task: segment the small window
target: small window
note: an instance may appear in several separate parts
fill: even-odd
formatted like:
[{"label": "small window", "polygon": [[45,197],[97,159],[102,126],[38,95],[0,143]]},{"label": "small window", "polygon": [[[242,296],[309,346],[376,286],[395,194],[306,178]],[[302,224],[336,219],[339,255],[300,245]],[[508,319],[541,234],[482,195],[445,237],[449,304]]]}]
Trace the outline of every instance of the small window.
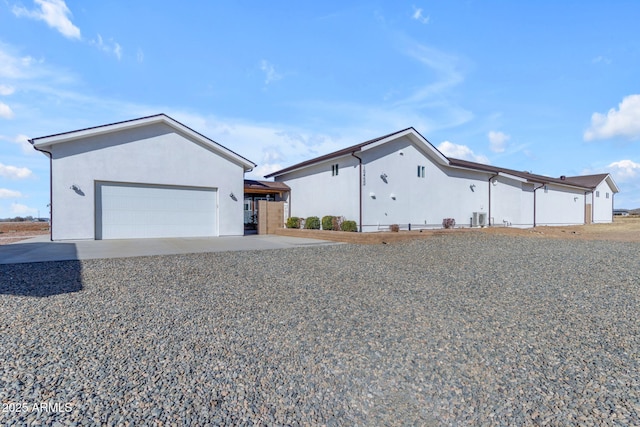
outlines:
[{"label": "small window", "polygon": [[596,197],[600,197],[600,195],[599,191],[596,191]]},{"label": "small window", "polygon": [[606,198],[609,199],[609,194],[610,193],[606,192]]},{"label": "small window", "polygon": [[337,164],[333,164],[332,167],[332,176],[337,176],[339,173],[339,165]]},{"label": "small window", "polygon": [[426,177],[425,176],[425,166],[422,166],[418,165],[417,168],[417,177],[422,178]]}]

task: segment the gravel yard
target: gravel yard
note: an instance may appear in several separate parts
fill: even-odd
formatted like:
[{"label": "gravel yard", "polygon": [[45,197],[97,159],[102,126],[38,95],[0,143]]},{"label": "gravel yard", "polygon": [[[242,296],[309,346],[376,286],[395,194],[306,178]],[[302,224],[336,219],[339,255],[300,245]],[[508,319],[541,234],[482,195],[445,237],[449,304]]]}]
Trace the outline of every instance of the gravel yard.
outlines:
[{"label": "gravel yard", "polygon": [[153,425],[511,425],[640,425],[640,245],[636,243],[527,238],[467,233],[382,245],[343,245],[269,251],[238,252],[47,263],[0,265],[0,424]]}]

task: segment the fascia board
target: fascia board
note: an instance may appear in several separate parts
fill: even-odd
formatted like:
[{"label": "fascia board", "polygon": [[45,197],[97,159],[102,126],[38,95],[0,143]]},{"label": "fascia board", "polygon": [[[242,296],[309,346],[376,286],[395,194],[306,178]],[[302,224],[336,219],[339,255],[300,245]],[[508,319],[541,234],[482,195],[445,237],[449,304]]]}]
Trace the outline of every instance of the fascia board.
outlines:
[{"label": "fascia board", "polygon": [[605,180],[608,184],[614,193],[619,193],[620,191],[619,187],[617,185],[613,179],[614,178],[610,175],[607,175],[606,179],[605,177]]},{"label": "fascia board", "polygon": [[371,144],[362,147],[361,151],[366,151],[403,137],[408,136],[412,143],[421,151],[426,155],[442,165],[449,165],[448,159],[438,151],[427,141],[412,128],[409,128],[403,132],[395,134]]},{"label": "fascia board", "polygon": [[29,140],[35,148],[43,148],[66,142],[70,142],[84,138],[96,136],[144,126],[157,123],[163,123],[183,134],[193,141],[213,151],[242,166],[245,171],[249,171],[256,167],[256,164],[224,147],[210,140],[197,132],[165,115],[161,114],[144,118],[75,131],[44,137]]}]

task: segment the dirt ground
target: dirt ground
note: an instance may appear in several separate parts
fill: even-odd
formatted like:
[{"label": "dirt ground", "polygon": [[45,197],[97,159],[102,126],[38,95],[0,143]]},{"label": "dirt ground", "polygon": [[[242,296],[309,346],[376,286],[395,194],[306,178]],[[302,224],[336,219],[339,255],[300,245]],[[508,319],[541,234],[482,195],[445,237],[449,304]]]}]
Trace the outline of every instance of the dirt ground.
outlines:
[{"label": "dirt ground", "polygon": [[49,233],[49,224],[46,222],[0,222],[0,245],[11,243],[35,236]]},{"label": "dirt ground", "polygon": [[[597,224],[577,226],[540,227],[524,229],[515,228],[495,227],[476,229],[435,230],[413,231],[403,231],[396,233],[387,232],[375,233],[352,233],[329,231],[280,229],[277,234],[365,244],[372,244],[389,243],[441,234],[470,232],[539,238],[553,238],[587,240],[602,240],[632,242],[640,242],[640,216],[632,216],[628,217],[616,217],[612,224]],[[35,236],[49,233],[49,224],[44,222],[0,222],[0,245],[11,243]]]},{"label": "dirt ground", "polygon": [[436,235],[455,233],[483,233],[536,238],[552,238],[586,240],[602,240],[632,242],[640,242],[640,216],[634,217],[616,217],[612,224],[598,224],[575,226],[547,226],[523,229],[510,227],[466,228],[446,230],[442,229],[436,230],[410,231],[370,233],[351,233],[331,231],[278,229],[275,234],[314,238],[336,241],[342,241],[351,243],[370,244],[391,243],[410,239],[421,238]]}]

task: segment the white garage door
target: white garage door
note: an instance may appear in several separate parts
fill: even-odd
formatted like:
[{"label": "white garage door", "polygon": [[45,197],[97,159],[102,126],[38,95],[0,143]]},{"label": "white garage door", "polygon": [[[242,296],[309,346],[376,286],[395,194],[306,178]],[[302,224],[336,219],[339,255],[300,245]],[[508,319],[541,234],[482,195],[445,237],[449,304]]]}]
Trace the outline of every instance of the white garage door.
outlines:
[{"label": "white garage door", "polygon": [[217,235],[216,218],[216,188],[203,188],[164,186],[104,182],[96,184],[96,239],[114,239],[213,236]]}]

